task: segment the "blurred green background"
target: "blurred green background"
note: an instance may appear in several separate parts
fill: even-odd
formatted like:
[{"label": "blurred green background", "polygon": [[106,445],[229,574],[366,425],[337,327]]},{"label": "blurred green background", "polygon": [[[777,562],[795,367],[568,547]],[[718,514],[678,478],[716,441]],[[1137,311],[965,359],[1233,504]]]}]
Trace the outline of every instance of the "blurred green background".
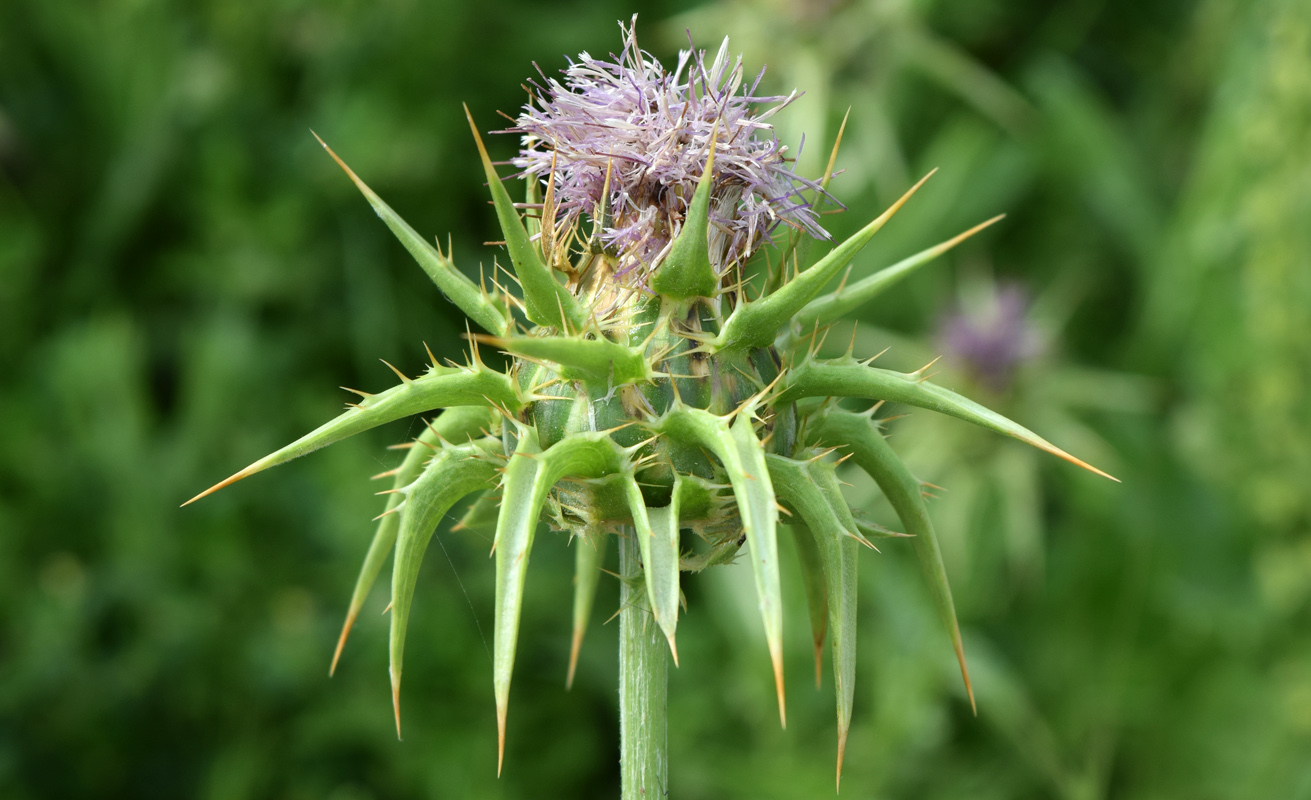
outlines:
[{"label": "blurred green background", "polygon": [[[452,236],[458,263],[475,275],[497,236],[459,104],[467,101],[484,130],[518,109],[534,60],[550,73],[571,53],[615,51],[621,12],[605,2],[10,0],[0,6],[0,797],[266,798],[607,797],[618,795],[615,624],[599,625],[618,601],[615,585],[604,585],[574,691],[564,692],[572,556],[557,538],[538,546],[516,674],[505,776],[497,780],[489,645],[493,585],[486,540],[441,529],[424,569],[411,628],[402,743],[393,732],[379,591],[330,682],[326,665],[379,503],[366,476],[391,467],[413,424],[394,423],[179,510],[179,501],[334,415],[346,397],[332,387],[391,385],[382,357],[413,374],[433,352],[457,358],[464,326],[309,135],[312,127],[423,234]],[[923,411],[893,425],[893,442],[941,492],[935,503],[980,702],[973,718],[908,549],[891,542],[862,566],[860,674],[842,796],[894,798],[1311,798],[1311,115],[1311,2],[807,0],[644,3],[639,40],[667,60],[687,38],[712,49],[725,34],[775,89],[808,92],[778,123],[786,142],[807,134],[799,168],[814,175],[848,106],[852,112],[833,190],[850,208],[825,222],[845,234],[934,165],[941,171],[857,263],[862,274],[1003,211],[1007,219],[862,311],[857,348],[908,369],[946,351],[941,381],[982,399],[1123,478],[1117,486]],[[779,731],[747,578],[734,567],[684,580],[689,606],[671,685],[671,795],[678,798],[800,798],[831,793],[834,745],[831,681],[812,689],[807,617],[797,575],[786,573],[790,729]],[[998,378],[944,332],[962,318],[985,340],[1005,294],[1023,299],[1016,321],[1031,343]],[[851,495],[879,519],[886,514],[870,486],[852,477]],[[514,142],[494,136],[494,157],[508,158]]]}]

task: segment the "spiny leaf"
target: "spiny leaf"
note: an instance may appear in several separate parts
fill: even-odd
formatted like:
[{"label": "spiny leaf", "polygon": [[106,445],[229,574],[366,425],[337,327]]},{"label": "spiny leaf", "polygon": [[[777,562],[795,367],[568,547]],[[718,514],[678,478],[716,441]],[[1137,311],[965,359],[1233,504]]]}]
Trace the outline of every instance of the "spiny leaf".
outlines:
[{"label": "spiny leaf", "polygon": [[840,789],[840,781],[854,698],[855,671],[857,650],[857,566],[859,546],[856,540],[847,536],[841,536],[822,545],[820,549],[823,563],[829,565],[826,574],[829,596],[830,622],[834,667],[838,725],[838,736],[836,766],[836,785]]},{"label": "spiny leaf", "polygon": [[902,532],[894,531],[871,521],[857,517],[855,520],[858,532],[867,539],[882,538],[913,538],[912,534]]},{"label": "spiny leaf", "polygon": [[1017,439],[1104,477],[1119,482],[1116,478],[1074,457],[1018,424],[960,395],[926,381],[917,373],[906,374],[862,365],[847,358],[830,361],[808,360],[788,372],[783,389],[776,402],[783,403],[814,396],[855,397],[904,403],[952,416]]},{"label": "spiny leaf", "polygon": [[856,647],[857,565],[859,542],[853,535],[855,523],[846,504],[841,498],[832,467],[819,461],[804,462],[770,454],[766,459],[781,501],[799,516],[797,537],[811,536],[823,574],[833,653],[838,734],[837,779],[840,785],[841,770],[854,699]]},{"label": "spiny leaf", "polygon": [[679,499],[680,493],[677,478],[670,506],[658,508],[647,508],[636,480],[629,478],[625,487],[644,568],[648,597],[654,618],[669,642],[674,664],[678,667],[678,655],[675,638],[679,597]]},{"label": "spiny leaf", "polygon": [[718,121],[711,133],[707,162],[694,194],[681,230],[670,246],[670,250],[652,280],[652,288],[656,293],[675,300],[714,296],[719,285],[719,278],[709,259],[708,242],[709,214],[708,209],[712,185]]},{"label": "spiny leaf", "polygon": [[[790,233],[788,245],[781,251],[777,269],[771,270],[766,279],[764,290],[765,294],[771,294],[786,279],[789,260],[794,258],[805,261],[813,239],[795,227]],[[820,189],[813,201],[812,210],[820,214],[826,200],[833,199],[827,193],[828,186],[834,174],[834,169],[850,112],[849,107],[838,129],[825,170],[820,179]]]},{"label": "spiny leaf", "polygon": [[654,375],[642,348],[626,346],[603,338],[589,339],[573,336],[555,336],[549,337],[517,336],[511,338],[477,337],[478,339],[514,355],[551,361],[560,366],[559,374],[568,379],[599,382],[602,386],[617,386],[650,381]]},{"label": "spiny leaf", "polygon": [[814,299],[833,278],[839,273],[934,172],[930,172],[882,214],[835,248],[817,263],[780,287],[775,292],[752,303],[739,304],[711,346],[715,351],[769,346],[778,334],[788,326],[792,318],[808,303]]},{"label": "spiny leaf", "polygon": [[[543,200],[540,190],[540,183],[537,179],[530,177],[525,180],[525,206],[530,208],[541,204]],[[541,217],[526,213],[523,218],[526,230],[530,238],[539,234],[541,230]]]},{"label": "spiny leaf", "polygon": [[713,515],[717,507],[725,501],[715,497],[715,488],[712,482],[696,476],[676,474],[675,483],[681,519],[703,519]]},{"label": "spiny leaf", "polygon": [[[781,502],[798,512],[802,521],[818,534],[850,537],[858,542],[856,525],[846,504],[842,501],[831,467],[825,472],[821,463],[805,461],[769,454],[766,459],[772,480]],[[839,493],[836,499],[825,490],[831,488]]]},{"label": "spiny leaf", "polygon": [[629,469],[624,453],[605,433],[572,434],[542,452],[534,429],[523,428],[514,456],[510,458],[505,471],[504,492],[496,533],[496,600],[493,665],[498,727],[498,775],[503,761],[508,702],[526,574],[535,531],[550,490],[562,477],[599,478]]},{"label": "spiny leaf", "polygon": [[356,434],[404,417],[440,408],[459,406],[487,406],[494,404],[511,411],[518,411],[523,405],[514,382],[507,376],[482,368],[457,368],[433,367],[426,375],[366,398],[357,406],[283,448],[265,457],[187,501],[184,506],[240,480]]},{"label": "spiny leaf", "polygon": [[400,530],[397,537],[392,586],[390,646],[390,673],[398,737],[400,732],[399,696],[406,630],[417,577],[422,559],[435,528],[452,505],[467,494],[486,488],[496,480],[496,469],[486,455],[501,452],[501,441],[495,437],[488,437],[463,445],[442,445],[417,479],[403,490]]},{"label": "spiny leaf", "polygon": [[856,463],[874,479],[912,536],[911,541],[941,618],[946,628],[957,656],[963,680],[973,709],[975,702],[950,588],[937,538],[918,483],[867,417],[838,409],[830,409],[809,421],[809,432],[820,443],[852,453]]},{"label": "spiny leaf", "polygon": [[992,218],[950,239],[911,256],[868,277],[811,301],[795,317],[801,331],[810,331],[816,326],[825,327],[878,296],[925,264],[953,248],[960,243],[1004,218],[1004,214]]},{"label": "spiny leaf", "polygon": [[495,209],[516,274],[523,289],[527,315],[532,322],[538,325],[548,325],[564,330],[581,331],[586,321],[587,313],[574,296],[556,280],[553,270],[543,262],[540,253],[531,241],[522,221],[492,164],[478,130],[466,105],[465,112],[474,136],[490,189]]},{"label": "spiny leaf", "polygon": [[380,519],[357,580],[330,667],[330,676],[334,674],[345,643],[355,620],[386,558],[392,551],[400,525],[400,515],[394,511],[406,499],[402,490],[413,482],[442,439],[457,442],[475,436],[492,422],[493,413],[488,409],[473,407],[462,407],[447,410],[423,430],[418,438],[420,445],[409,449],[402,463],[395,472],[393,492],[389,494],[384,512]]},{"label": "spiny leaf", "polygon": [[495,489],[489,489],[471,503],[462,517],[452,528],[453,531],[469,530],[485,536],[490,541],[494,536],[500,505],[500,499],[499,492]]},{"label": "spiny leaf", "polygon": [[496,600],[494,646],[494,681],[497,710],[498,736],[498,777],[503,763],[506,710],[508,706],[508,694],[522,603],[523,587],[529,552],[544,502],[550,486],[546,484],[537,436],[533,429],[522,430],[514,455],[509,460],[506,468],[503,496],[496,534]]},{"label": "spiny leaf", "polygon": [[447,298],[479,326],[491,333],[501,335],[509,330],[511,319],[507,308],[492,301],[476,284],[457,269],[449,258],[431,245],[410,226],[360,179],[317,135],[313,135],[363,194],[379,216]]},{"label": "spiny leaf", "polygon": [[[807,597],[814,651],[816,688],[820,688],[822,673],[822,651],[827,629],[827,592],[821,560],[812,534],[800,520],[789,520],[788,525],[793,532],[800,568]],[[782,489],[777,475],[772,475],[772,479],[782,497]]]},{"label": "spiny leaf", "polygon": [[566,684],[567,689],[572,687],[579,655],[595,596],[604,560],[608,537],[603,531],[593,531],[589,530],[576,538],[573,545],[575,549],[575,576],[573,606],[573,630]]},{"label": "spiny leaf", "polygon": [[827,502],[839,524],[827,537],[822,533],[817,533],[821,563],[827,565],[826,578],[830,607],[838,728],[836,785],[840,790],[840,782],[853,705],[857,646],[857,562],[860,544],[869,545],[860,536],[849,508],[844,500],[833,465],[813,458],[805,465],[806,472]]},{"label": "spiny leaf", "polygon": [[687,443],[700,445],[719,459],[731,483],[749,548],[763,622],[774,671],[781,723],[786,728],[786,711],[783,680],[781,590],[776,536],[777,508],[763,448],[755,433],[748,410],[739,411],[732,426],[723,417],[679,404],[672,408],[652,425],[655,430]]}]

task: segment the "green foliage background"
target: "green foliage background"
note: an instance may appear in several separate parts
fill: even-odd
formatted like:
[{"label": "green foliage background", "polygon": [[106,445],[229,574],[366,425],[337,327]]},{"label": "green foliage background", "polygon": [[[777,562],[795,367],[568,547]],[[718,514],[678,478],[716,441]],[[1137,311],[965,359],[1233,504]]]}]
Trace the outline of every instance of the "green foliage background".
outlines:
[{"label": "green foliage background", "polygon": [[[383,625],[362,620],[332,681],[325,669],[378,502],[365,478],[394,464],[404,425],[347,441],[183,510],[181,500],[332,416],[343,399],[332,387],[390,385],[383,357],[412,374],[432,351],[457,358],[464,326],[309,136],[312,127],[422,233],[452,236],[457,260],[469,271],[492,261],[495,229],[458,103],[467,101],[484,129],[518,108],[534,60],[550,73],[571,53],[615,50],[617,9],[606,3],[230,2],[13,0],[0,9],[0,797],[202,798],[605,797],[618,793],[614,624],[592,629],[573,692],[564,693],[572,556],[563,545],[539,547],[525,614],[504,777],[497,781],[488,633],[493,593],[486,540],[442,531],[424,569],[408,649],[404,743],[392,732]],[[848,797],[1145,798],[1311,797],[1311,187],[1311,6],[1304,1],[813,2],[644,6],[642,44],[668,58],[692,31],[703,48],[727,35],[783,89],[812,89],[783,131],[809,130],[801,166],[817,161],[848,104],[855,109],[834,190],[851,208],[829,226],[843,234],[932,165],[944,167],[857,268],[869,270],[1004,210],[1007,220],[865,312],[857,343],[913,369],[956,285],[981,270],[1072,298],[1056,347],[1025,379],[1037,395],[997,398],[1021,408],[1035,396],[1105,400],[1132,383],[1134,402],[1071,402],[1068,417],[1113,459],[1119,487],[1043,460],[1021,510],[1041,528],[1042,569],[1016,576],[1001,549],[1008,525],[994,486],[966,505],[947,488],[934,513],[965,522],[972,558],[950,564],[980,702],[976,719],[958,691],[952,658],[906,550],[892,542],[862,568],[861,677],[842,790]],[[685,580],[689,608],[671,687],[672,795],[681,798],[820,796],[832,790],[832,687],[812,691],[803,594],[790,576],[789,731],[777,730],[767,666],[737,569]],[[1020,444],[992,442],[965,447],[960,466],[995,471]],[[964,423],[914,420],[893,443],[912,448],[919,431]],[[1120,382],[1076,381],[1070,367]]]}]

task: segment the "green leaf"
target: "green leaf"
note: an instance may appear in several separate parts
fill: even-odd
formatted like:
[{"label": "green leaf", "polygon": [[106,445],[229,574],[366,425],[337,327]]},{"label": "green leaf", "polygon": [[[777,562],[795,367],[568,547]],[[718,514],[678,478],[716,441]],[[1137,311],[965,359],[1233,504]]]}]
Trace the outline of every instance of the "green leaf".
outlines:
[{"label": "green leaf", "polygon": [[751,556],[751,562],[759,598],[759,604],[774,672],[781,722],[786,727],[786,712],[783,681],[781,589],[776,535],[777,509],[763,448],[755,433],[749,408],[739,410],[731,427],[726,419],[706,411],[677,404],[652,425],[655,430],[687,443],[702,446],[719,459],[732,486]]},{"label": "green leaf", "polygon": [[536,433],[530,429],[522,429],[514,454],[506,467],[503,496],[494,545],[496,556],[496,597],[494,647],[494,679],[498,725],[498,777],[503,761],[506,713],[508,706],[508,694],[513,665],[528,557],[543,505],[550,488]]},{"label": "green leaf", "polygon": [[839,785],[853,707],[857,648],[857,571],[859,546],[856,540],[847,536],[826,539],[821,535],[816,535],[822,561],[827,567],[826,576],[834,668],[836,708],[838,732],[836,778]]},{"label": "green leaf", "polygon": [[617,386],[652,381],[653,373],[642,348],[622,345],[604,338],[586,339],[573,336],[555,336],[545,337],[518,336],[509,338],[479,337],[480,340],[514,355],[546,360],[559,365],[559,374],[570,380],[594,381],[603,386]]},{"label": "green leaf", "polygon": [[854,700],[855,675],[857,651],[857,570],[860,544],[873,548],[860,534],[844,498],[833,465],[813,458],[806,466],[807,474],[825,499],[839,525],[826,534],[816,531],[816,539],[822,562],[826,567],[826,581],[832,638],[838,735],[836,773],[836,782],[839,789],[842,768]]},{"label": "green leaf", "polygon": [[[540,190],[540,183],[536,177],[525,177],[525,205],[531,207],[541,204],[543,199]],[[541,218],[534,215],[525,215],[523,218],[526,230],[530,238],[541,233]]]},{"label": "green leaf", "polygon": [[576,670],[578,658],[598,586],[608,540],[608,536],[601,530],[589,530],[575,537],[575,570],[573,606],[573,630],[566,684],[567,689],[571,688]]},{"label": "green leaf", "polygon": [[708,242],[709,218],[708,208],[713,181],[713,168],[718,122],[711,134],[709,153],[706,165],[688,209],[684,223],[652,280],[652,288],[656,293],[674,300],[684,300],[696,297],[710,297],[716,294],[720,280],[709,259]]},{"label": "green leaf", "polygon": [[[859,543],[861,538],[849,509],[842,498],[830,466],[826,474],[821,462],[810,462],[769,454],[766,459],[770,475],[779,499],[784,505],[798,512],[802,521],[818,534],[851,537]],[[839,493],[836,497],[832,496],[830,489]]]},{"label": "green leaf", "polygon": [[770,346],[780,332],[788,328],[792,319],[824,289],[902,206],[934,172],[930,172],[882,214],[835,248],[813,266],[797,275],[774,292],[752,303],[742,303],[738,305],[711,346],[716,351]]},{"label": "green leaf", "polygon": [[857,530],[860,534],[868,539],[881,538],[912,538],[912,535],[902,532],[893,531],[883,526],[863,518],[857,517],[855,519]]},{"label": "green leaf", "polygon": [[649,601],[653,616],[669,643],[675,666],[679,664],[675,637],[680,592],[679,581],[679,522],[680,482],[677,476],[670,506],[658,508],[647,508],[636,479],[627,478],[625,488],[643,563]]},{"label": "green leaf", "polygon": [[498,728],[498,774],[503,760],[507,710],[527,568],[535,531],[551,489],[562,477],[599,478],[631,471],[625,452],[604,433],[572,434],[542,452],[535,431],[523,427],[514,455],[510,458],[505,471],[504,490],[494,546],[496,559],[496,600],[493,661]]},{"label": "green leaf", "polygon": [[868,417],[836,409],[829,410],[810,419],[808,431],[818,442],[851,453],[857,464],[874,479],[911,535],[911,541],[936,606],[946,628],[957,656],[962,677],[973,708],[974,698],[950,588],[937,538],[918,482],[896,455]]},{"label": "green leaf", "polygon": [[447,298],[475,323],[492,334],[503,335],[510,330],[511,318],[507,306],[494,300],[455,267],[450,258],[431,245],[410,226],[360,179],[315,133],[317,140],[359,189],[379,216]]},{"label": "green leaf", "polygon": [[468,506],[464,514],[456,525],[452,527],[452,531],[469,530],[485,536],[490,541],[494,537],[499,510],[501,504],[499,492],[494,489],[489,489]]},{"label": "green leaf", "polygon": [[817,396],[854,397],[876,400],[898,402],[938,412],[970,422],[999,433],[1013,437],[1099,475],[1118,482],[1116,478],[1074,457],[1018,424],[960,395],[926,381],[917,373],[908,374],[875,368],[857,363],[848,358],[830,361],[808,360],[790,370],[776,403],[792,402],[800,398]]},{"label": "green leaf", "polygon": [[493,413],[490,409],[471,407],[460,407],[446,411],[424,429],[415,442],[411,443],[402,464],[394,470],[393,486],[371,542],[351,597],[346,617],[330,667],[330,676],[334,674],[346,640],[362,606],[383,564],[393,548],[400,525],[400,516],[396,512],[406,497],[402,491],[413,482],[442,440],[457,442],[476,436],[493,422]]},{"label": "green leaf", "polygon": [[838,734],[837,772],[839,781],[854,700],[856,653],[857,567],[859,541],[854,534],[855,524],[848,507],[842,498],[832,466],[816,460],[800,461],[769,454],[767,461],[780,500],[800,518],[797,533],[798,540],[811,535],[823,576],[833,656]]},{"label": "green leaf", "polygon": [[[766,277],[764,294],[772,294],[786,279],[789,260],[796,259],[802,261],[808,260],[808,252],[814,240],[797,227],[790,231],[788,243],[779,254],[777,269],[771,269]],[[820,178],[820,192],[816,194],[811,208],[816,214],[823,213],[825,201],[831,199],[827,192],[830,181],[834,174],[834,169],[850,113],[849,107],[838,129],[824,172]]]},{"label": "green leaf", "polygon": [[538,325],[546,325],[574,332],[581,331],[587,319],[587,312],[570,292],[558,282],[552,269],[544,263],[538,250],[533,244],[525,227],[498,175],[488,155],[477,128],[466,104],[465,111],[478,148],[496,212],[516,275],[522,287],[528,319]]},{"label": "green leaf", "polygon": [[458,406],[488,406],[493,403],[509,411],[517,411],[524,406],[513,381],[508,377],[479,365],[474,367],[433,367],[424,376],[412,380],[406,379],[402,384],[375,395],[368,395],[355,407],[292,443],[265,457],[187,501],[185,506],[244,478],[375,427],[401,418],[436,409]]},{"label": "green leaf", "polygon": [[972,236],[1002,219],[1006,215],[998,215],[950,239],[911,256],[868,277],[813,300],[803,307],[796,317],[797,327],[804,334],[818,327],[826,327],[852,311],[870,301],[917,270],[921,266],[936,258]]},{"label": "green leaf", "polygon": [[713,482],[694,475],[676,474],[675,479],[680,519],[705,519],[715,514],[717,509],[724,502],[715,496],[716,487]]},{"label": "green leaf", "polygon": [[[808,604],[814,650],[816,687],[821,686],[822,672],[822,651],[827,629],[827,590],[820,556],[811,531],[799,519],[792,519],[787,523],[793,533]],[[776,476],[771,476],[777,488],[780,482]]]},{"label": "green leaf", "polygon": [[397,540],[392,583],[390,646],[390,673],[398,737],[400,732],[399,696],[406,631],[414,590],[423,556],[435,529],[452,505],[469,493],[484,489],[496,480],[496,468],[489,455],[499,455],[503,449],[499,438],[490,436],[464,445],[441,444],[416,481],[401,490],[402,500],[398,507],[401,519]]}]

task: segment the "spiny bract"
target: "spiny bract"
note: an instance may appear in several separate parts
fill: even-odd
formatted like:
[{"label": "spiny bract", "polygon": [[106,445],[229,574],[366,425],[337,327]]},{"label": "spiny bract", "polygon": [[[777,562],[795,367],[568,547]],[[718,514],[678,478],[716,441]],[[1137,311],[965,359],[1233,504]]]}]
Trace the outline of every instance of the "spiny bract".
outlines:
[{"label": "spiny bract", "polygon": [[[915,374],[881,370],[851,356],[820,360],[816,343],[827,326],[996,219],[860,280],[848,283],[845,273],[856,254],[928,178],[922,179],[888,210],[806,269],[798,267],[808,237],[826,238],[815,207],[826,199],[833,158],[820,182],[795,176],[766,120],[794,97],[755,97],[759,77],[743,92],[741,59],[730,66],[726,42],[709,64],[703,52],[685,51],[672,74],[639,48],[630,24],[621,56],[603,62],[583,54],[560,81],[546,79],[516,122],[524,146],[514,163],[528,180],[528,202],[514,205],[469,118],[520,293],[473,283],[329,152],[442,292],[479,327],[468,366],[432,366],[426,374],[364,398],[344,414],[196,497],[369,428],[443,408],[393,472],[394,485],[359,577],[332,665],[389,551],[395,553],[391,595],[391,677],[399,732],[399,693],[405,632],[420,562],[437,522],[464,496],[479,495],[461,525],[494,525],[496,572],[494,679],[501,755],[526,570],[539,521],[569,533],[578,556],[570,682],[610,534],[637,535],[651,611],[674,655],[680,573],[732,561],[745,543],[754,577],[783,721],[782,611],[776,531],[782,509],[794,534],[810,605],[817,673],[826,636],[831,639],[837,699],[839,775],[852,706],[855,665],[857,555],[873,536],[895,535],[865,521],[843,501],[830,452],[850,457],[875,480],[904,524],[954,646],[967,689],[969,679],[943,563],[919,484],[885,442],[878,419],[837,408],[830,397],[899,402],[951,415],[1003,433],[1087,467],[1032,432]],[[477,356],[481,342],[515,357],[507,374],[490,370]],[[782,223],[788,227],[762,270],[751,257]],[[705,540],[695,551],[682,549],[683,530]]]}]

